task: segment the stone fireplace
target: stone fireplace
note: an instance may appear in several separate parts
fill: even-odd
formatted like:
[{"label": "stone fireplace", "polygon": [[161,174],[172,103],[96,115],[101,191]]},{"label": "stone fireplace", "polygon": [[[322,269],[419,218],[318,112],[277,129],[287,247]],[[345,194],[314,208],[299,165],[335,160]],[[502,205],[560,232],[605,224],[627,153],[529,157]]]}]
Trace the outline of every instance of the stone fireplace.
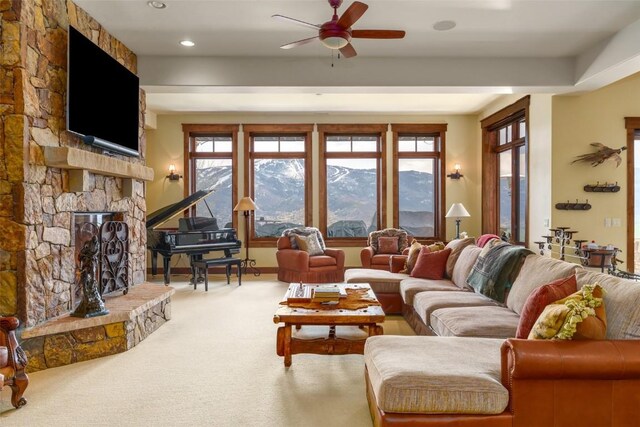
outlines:
[{"label": "stone fireplace", "polygon": [[[169,318],[170,291],[161,287],[144,283],[146,274],[145,182],[153,178],[153,171],[145,166],[145,134],[144,129],[145,93],[140,91],[139,147],[142,157],[105,156],[97,149],[84,145],[77,136],[66,131],[65,119],[67,36],[69,24],[73,26],[132,71],[136,73],[136,56],[85,12],[69,0],[0,1],[0,35],[4,53],[0,57],[0,229],[4,235],[0,239],[0,316],[15,316],[20,319],[22,344],[30,359],[29,370],[36,370],[127,350]],[[132,290],[120,302],[109,300],[112,314],[83,323],[86,319],[69,319],[69,314],[77,303],[76,276],[76,230],[74,217],[103,212],[116,213],[128,226],[127,262]]]}]

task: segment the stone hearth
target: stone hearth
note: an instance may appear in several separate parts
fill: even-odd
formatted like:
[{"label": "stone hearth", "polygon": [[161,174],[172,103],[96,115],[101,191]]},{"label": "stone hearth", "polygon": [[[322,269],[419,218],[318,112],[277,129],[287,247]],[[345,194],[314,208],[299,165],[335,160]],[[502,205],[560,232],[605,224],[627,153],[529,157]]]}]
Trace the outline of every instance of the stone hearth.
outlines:
[{"label": "stone hearth", "polygon": [[22,346],[27,354],[29,361],[27,371],[31,372],[65,365],[123,352],[131,349],[171,318],[171,297],[175,289],[156,284],[144,283],[132,288],[127,295],[105,296],[105,303],[110,314],[91,318],[79,318],[66,315],[21,332]]}]

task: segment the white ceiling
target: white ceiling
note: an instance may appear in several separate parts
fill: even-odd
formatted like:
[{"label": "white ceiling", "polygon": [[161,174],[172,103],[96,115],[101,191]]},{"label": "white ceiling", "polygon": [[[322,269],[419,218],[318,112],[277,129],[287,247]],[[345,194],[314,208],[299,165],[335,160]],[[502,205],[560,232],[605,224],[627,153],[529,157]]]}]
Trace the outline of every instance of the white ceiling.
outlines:
[{"label": "white ceiling", "polygon": [[[271,19],[277,13],[317,24],[330,20],[332,11],[326,0],[166,0],[167,8],[162,10],[151,9],[145,0],[74,0],[84,9],[139,56],[141,84],[147,91],[150,108],[160,111],[217,111],[281,111],[285,108],[319,111],[363,110],[379,108],[380,102],[397,102],[398,109],[405,105],[406,111],[437,111],[462,112],[480,109],[494,98],[485,92],[487,87],[533,88],[538,91],[571,91],[579,83],[587,82],[581,90],[592,89],[640,69],[640,1],[576,0],[364,0],[370,7],[353,28],[400,29],[408,32],[404,40],[353,40],[358,57],[337,61],[331,70],[331,51],[317,42],[289,50],[278,49],[281,44],[313,36],[314,30]],[[478,96],[432,96],[427,93],[396,96],[392,93],[355,96],[349,93],[318,97],[314,86],[358,86],[358,76],[363,76],[362,86],[467,88]],[[241,87],[250,93],[214,96],[210,93],[182,95],[213,87]],[[458,24],[452,31],[438,32],[431,27],[440,20],[453,20]],[[309,88],[306,95],[283,93],[291,86]],[[197,45],[192,48],[181,47],[178,41],[191,38]],[[545,63],[548,76],[529,64]],[[332,78],[315,78],[319,68]],[[278,88],[267,93],[257,89],[267,86]],[[352,0],[345,0],[338,14],[346,9]],[[409,74],[408,68],[420,69],[421,73]],[[453,70],[450,61],[459,61]],[[295,67],[296,73],[286,74]],[[222,62],[225,68],[215,68]]]}]

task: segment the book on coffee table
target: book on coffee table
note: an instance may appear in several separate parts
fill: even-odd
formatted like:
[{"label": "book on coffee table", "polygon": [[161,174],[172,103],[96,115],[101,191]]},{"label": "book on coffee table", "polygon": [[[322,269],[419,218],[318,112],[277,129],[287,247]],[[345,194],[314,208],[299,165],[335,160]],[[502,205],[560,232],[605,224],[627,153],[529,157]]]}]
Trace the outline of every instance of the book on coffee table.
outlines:
[{"label": "book on coffee table", "polygon": [[289,287],[285,296],[285,300],[289,303],[303,303],[310,302],[312,298],[312,292],[313,286],[307,285],[300,283],[292,283]]},{"label": "book on coffee table", "polygon": [[342,288],[334,285],[332,286],[316,286],[313,291],[312,302],[330,302],[339,301],[340,298],[346,297],[346,291]]}]

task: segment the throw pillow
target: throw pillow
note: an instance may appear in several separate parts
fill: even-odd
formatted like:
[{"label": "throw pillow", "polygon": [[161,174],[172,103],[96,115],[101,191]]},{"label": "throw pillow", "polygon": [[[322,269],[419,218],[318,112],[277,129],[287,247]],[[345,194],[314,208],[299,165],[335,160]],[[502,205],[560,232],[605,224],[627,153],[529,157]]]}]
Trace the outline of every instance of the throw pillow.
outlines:
[{"label": "throw pillow", "polygon": [[451,254],[448,259],[446,267],[446,277],[451,278],[453,273],[453,269],[458,258],[463,249],[467,246],[475,243],[474,238],[466,238],[464,239],[456,239],[449,242],[445,247],[451,249]]},{"label": "throw pillow", "polygon": [[312,234],[307,236],[296,235],[295,237],[298,247],[302,250],[306,252],[311,256],[319,255],[323,255],[324,252],[315,234]]},{"label": "throw pillow", "polygon": [[289,238],[291,249],[299,249],[297,242],[295,238],[296,235],[307,236],[314,234],[318,240],[323,251],[326,249],[326,246],[322,235],[318,229],[314,227],[298,227],[294,228],[283,230],[282,236]]},{"label": "throw pillow", "polygon": [[530,339],[604,339],[606,335],[606,315],[603,298],[603,290],[599,284],[585,285],[578,291],[565,298],[548,305],[537,320],[528,337]]},{"label": "throw pillow", "polygon": [[577,284],[575,275],[566,278],[562,278],[537,288],[530,294],[526,301],[520,314],[520,319],[515,337],[526,339],[540,315],[544,311],[545,307],[576,292],[577,290]]},{"label": "throw pillow", "polygon": [[400,253],[409,246],[408,241],[408,237],[407,232],[401,229],[387,228],[387,229],[376,231],[370,233],[366,244],[374,249],[374,253],[380,253],[378,245],[378,239],[381,237],[398,237],[398,249],[397,253]]},{"label": "throw pillow", "polygon": [[386,237],[382,236],[378,238],[378,254],[397,254],[399,247],[399,237]]},{"label": "throw pillow", "polygon": [[422,245],[416,240],[414,240],[409,248],[409,252],[405,264],[405,268],[399,273],[410,274],[415,264],[415,263],[422,247]]},{"label": "throw pillow", "polygon": [[410,274],[415,265],[416,261],[421,249],[424,247],[428,247],[430,252],[434,252],[444,250],[445,246],[443,242],[438,242],[428,245],[424,246],[414,239],[412,244],[409,248],[409,252],[406,260],[404,269],[399,273]]},{"label": "throw pillow", "polygon": [[447,260],[451,253],[451,249],[447,249],[431,252],[428,247],[423,247],[418,256],[415,266],[410,273],[411,277],[436,280],[441,280],[444,276]]}]

